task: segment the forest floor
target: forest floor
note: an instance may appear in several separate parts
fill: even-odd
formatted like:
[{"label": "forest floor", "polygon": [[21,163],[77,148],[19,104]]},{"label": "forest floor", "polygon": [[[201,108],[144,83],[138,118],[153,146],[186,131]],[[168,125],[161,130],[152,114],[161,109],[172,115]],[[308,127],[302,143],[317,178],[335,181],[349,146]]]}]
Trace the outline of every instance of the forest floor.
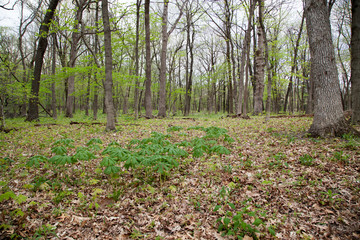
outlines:
[{"label": "forest floor", "polygon": [[349,135],[343,138],[323,139],[308,138],[305,133],[312,121],[310,117],[294,118],[275,118],[264,124],[264,118],[239,119],[212,117],[139,120],[135,121],[127,117],[119,118],[116,132],[104,132],[105,126],[100,124],[80,124],[36,125],[27,123],[25,127],[19,127],[20,123],[9,122],[8,127],[18,128],[8,133],[0,132],[0,239],[219,239],[360,239],[360,140]]}]

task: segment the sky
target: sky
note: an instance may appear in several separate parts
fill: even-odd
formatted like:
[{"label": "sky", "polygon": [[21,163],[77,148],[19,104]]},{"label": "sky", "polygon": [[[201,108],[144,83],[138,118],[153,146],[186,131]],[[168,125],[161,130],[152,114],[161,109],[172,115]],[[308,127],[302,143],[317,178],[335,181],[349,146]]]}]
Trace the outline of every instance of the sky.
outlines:
[{"label": "sky", "polygon": [[[17,27],[18,23],[19,25],[19,20],[20,12],[18,8],[16,6],[14,10],[6,10],[2,8],[0,8],[0,26],[5,27]],[[12,0],[0,0],[0,5],[4,5],[8,2],[10,3],[6,6],[10,8],[11,8],[14,2],[16,1]]]}]

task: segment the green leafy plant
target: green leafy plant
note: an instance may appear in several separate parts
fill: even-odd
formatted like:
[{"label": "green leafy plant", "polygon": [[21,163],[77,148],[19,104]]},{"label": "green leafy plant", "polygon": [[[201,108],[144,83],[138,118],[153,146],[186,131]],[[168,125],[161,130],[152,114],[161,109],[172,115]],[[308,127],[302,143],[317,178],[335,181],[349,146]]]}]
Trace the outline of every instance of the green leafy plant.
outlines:
[{"label": "green leafy plant", "polygon": [[[236,205],[230,202],[225,201],[225,205],[217,205],[213,211],[215,212],[222,208],[225,212],[222,217],[221,215],[216,221],[218,225],[218,232],[222,233],[222,236],[234,236],[241,240],[247,234],[255,239],[259,239],[255,233],[259,233],[260,230],[264,230],[266,225],[265,220],[266,214],[260,209],[255,208],[248,203],[252,201],[251,197],[241,204],[240,210],[236,211]],[[272,226],[266,228],[271,235],[275,236],[275,232]]]},{"label": "green leafy plant", "polygon": [[333,153],[333,157],[330,159],[333,161],[340,162],[344,164],[348,164],[349,162],[349,160],[350,156],[346,154],[345,155],[343,151],[337,151]]},{"label": "green leafy plant", "polygon": [[167,129],[168,132],[179,131],[183,129],[183,127],[179,126],[172,126]]},{"label": "green leafy plant", "polygon": [[324,199],[324,201],[321,201],[322,205],[325,205],[325,202],[326,200],[326,202],[330,203],[331,205],[335,203],[335,202],[339,200],[339,198],[336,198],[334,197],[340,194],[334,193],[330,188],[328,191],[324,192],[325,191],[320,192],[322,196]]},{"label": "green leafy plant", "polygon": [[269,158],[268,157],[269,162],[268,164],[270,168],[278,168],[288,167],[288,163],[286,161],[285,163],[286,157],[287,156],[283,153],[279,152],[273,156]]},{"label": "green leafy plant", "polygon": [[314,160],[312,156],[308,154],[306,154],[304,155],[299,157],[299,160],[302,165],[308,166],[312,166],[314,164]]}]

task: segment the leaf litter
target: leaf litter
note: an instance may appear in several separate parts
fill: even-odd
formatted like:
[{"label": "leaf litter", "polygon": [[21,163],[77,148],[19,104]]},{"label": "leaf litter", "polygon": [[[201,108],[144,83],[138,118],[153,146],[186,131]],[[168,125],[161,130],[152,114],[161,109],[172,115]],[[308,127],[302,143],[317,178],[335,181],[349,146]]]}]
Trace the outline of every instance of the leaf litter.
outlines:
[{"label": "leaf litter", "polygon": [[[77,239],[234,239],[238,238],[249,239],[360,239],[360,155],[358,139],[312,139],[301,136],[310,127],[311,118],[272,119],[267,125],[259,117],[250,120],[228,119],[197,119],[188,122],[181,119],[141,120],[141,124],[121,126],[118,132],[104,133],[102,127],[95,125],[79,128],[75,126],[32,127],[9,133],[1,133],[1,151],[0,239],[14,238]],[[120,146],[126,148],[132,140],[149,138],[153,132],[171,135],[166,139],[173,144],[197,138],[202,139],[207,134],[204,129],[211,131],[211,126],[225,129],[234,142],[227,142],[222,138],[216,143],[230,150],[230,154],[218,147],[219,153],[204,152],[195,158],[189,146],[180,147],[189,152],[190,156],[177,158],[179,165],[163,175],[145,168],[125,168],[120,163],[119,172],[106,175],[100,165],[105,156],[100,153],[111,143],[115,142]],[[26,165],[33,156],[54,157],[52,144],[61,139],[72,139],[74,148],[67,148],[69,156],[76,156],[76,148],[85,148],[90,139],[96,139],[97,148],[92,150],[96,158],[86,161],[68,162],[55,168],[45,161],[34,162],[37,158],[32,158],[33,166]],[[65,149],[57,149],[62,155]],[[88,153],[79,156],[85,159]]]}]

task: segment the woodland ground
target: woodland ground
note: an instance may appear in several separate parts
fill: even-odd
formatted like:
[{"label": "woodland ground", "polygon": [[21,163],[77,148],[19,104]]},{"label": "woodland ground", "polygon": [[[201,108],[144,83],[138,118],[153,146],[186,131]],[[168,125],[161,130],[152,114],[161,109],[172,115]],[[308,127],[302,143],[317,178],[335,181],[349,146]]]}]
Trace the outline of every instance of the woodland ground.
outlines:
[{"label": "woodland ground", "polygon": [[[331,139],[315,139],[306,137],[305,132],[312,122],[312,118],[275,118],[264,124],[262,117],[254,117],[249,120],[203,116],[186,119],[181,118],[144,120],[133,121],[131,117],[118,118],[117,132],[104,133],[105,125],[97,124],[69,124],[69,120],[57,120],[58,125],[45,125],[53,120],[43,118],[40,126],[18,120],[8,121],[6,126],[18,128],[8,133],[0,132],[0,239],[112,239],[238,239],[360,239],[360,140],[349,136]],[[145,164],[127,162],[127,157],[141,150],[157,152],[159,148],[166,149],[156,161],[164,165]],[[110,159],[114,152],[129,154],[115,162]],[[131,141],[135,139],[149,139],[146,141]],[[174,157],[170,159],[170,151],[174,151]],[[108,168],[108,174],[103,173]]]}]

